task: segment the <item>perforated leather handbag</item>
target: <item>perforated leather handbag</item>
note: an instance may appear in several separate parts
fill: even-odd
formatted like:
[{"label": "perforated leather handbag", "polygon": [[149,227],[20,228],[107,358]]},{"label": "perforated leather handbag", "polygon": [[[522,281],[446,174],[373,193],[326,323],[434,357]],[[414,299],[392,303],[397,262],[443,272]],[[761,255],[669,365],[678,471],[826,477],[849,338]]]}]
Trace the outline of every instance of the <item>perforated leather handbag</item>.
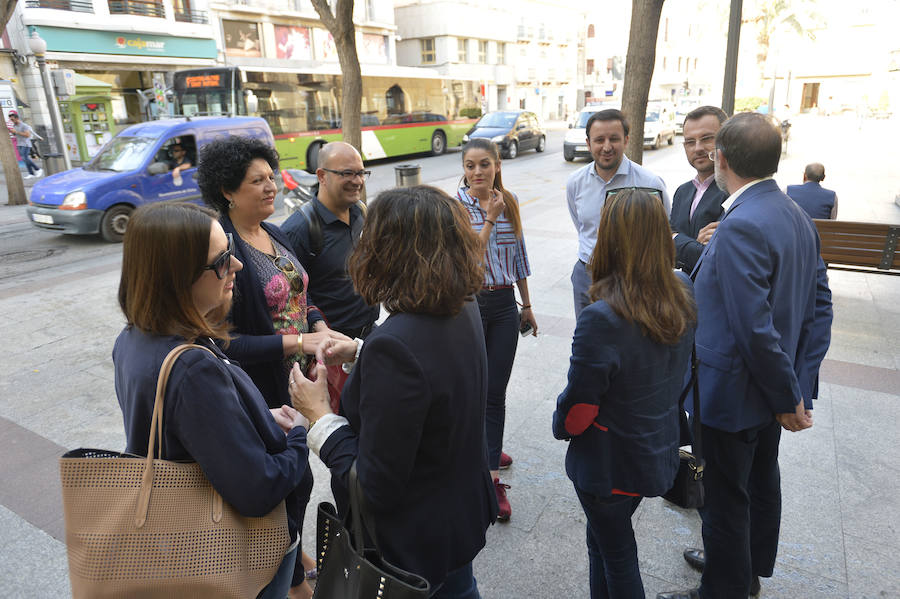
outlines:
[{"label": "perforated leather handbag", "polygon": [[106,450],[76,449],[60,457],[60,465],[70,579],[74,598],[134,597],[253,598],[274,578],[290,543],[284,501],[265,517],[243,517],[215,491],[197,464],[159,460],[162,442],[162,417],[166,382],[177,357],[190,348],[208,349],[198,345],[183,344],[173,349],[163,362],[158,379],[147,458],[137,457]]}]

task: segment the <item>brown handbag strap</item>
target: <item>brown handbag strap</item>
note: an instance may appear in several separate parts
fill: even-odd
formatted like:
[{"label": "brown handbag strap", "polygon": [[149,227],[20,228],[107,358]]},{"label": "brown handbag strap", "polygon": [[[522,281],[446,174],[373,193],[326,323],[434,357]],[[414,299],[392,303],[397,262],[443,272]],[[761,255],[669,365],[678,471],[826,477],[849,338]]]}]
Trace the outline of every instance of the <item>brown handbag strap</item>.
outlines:
[{"label": "brown handbag strap", "polygon": [[[141,528],[146,520],[154,477],[153,457],[155,448],[157,451],[157,457],[161,459],[162,437],[162,423],[165,391],[168,379],[175,362],[180,355],[189,349],[201,349],[216,355],[209,348],[196,344],[181,344],[172,349],[163,360],[158,377],[154,407],[151,420],[151,426],[146,459],[141,488],[135,513],[134,523],[136,527]],[[221,497],[216,493],[217,499],[214,506],[214,515],[221,511]]]}]

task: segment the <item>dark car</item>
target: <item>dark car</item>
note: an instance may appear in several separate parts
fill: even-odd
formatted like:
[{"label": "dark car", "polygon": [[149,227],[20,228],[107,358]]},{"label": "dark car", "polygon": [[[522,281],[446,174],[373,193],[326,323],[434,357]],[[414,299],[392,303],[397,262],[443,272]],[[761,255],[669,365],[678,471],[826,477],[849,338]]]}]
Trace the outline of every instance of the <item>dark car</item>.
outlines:
[{"label": "dark car", "polygon": [[546,135],[536,115],[531,112],[520,110],[509,110],[492,112],[485,114],[462,139],[464,144],[472,138],[488,138],[497,144],[504,156],[511,159],[516,157],[523,150],[534,149],[538,152],[544,152],[546,144]]}]

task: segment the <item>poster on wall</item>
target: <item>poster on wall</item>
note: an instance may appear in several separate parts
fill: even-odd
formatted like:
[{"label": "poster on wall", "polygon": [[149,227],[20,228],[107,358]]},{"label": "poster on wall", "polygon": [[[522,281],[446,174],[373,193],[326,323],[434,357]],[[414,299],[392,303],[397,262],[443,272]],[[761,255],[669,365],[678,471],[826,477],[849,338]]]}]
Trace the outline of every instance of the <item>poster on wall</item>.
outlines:
[{"label": "poster on wall", "polygon": [[225,50],[226,55],[248,57],[262,57],[260,38],[259,24],[246,22],[236,21],[222,20]]},{"label": "poster on wall", "polygon": [[375,34],[363,33],[357,43],[360,61],[370,63],[384,64],[388,62],[387,49],[387,37],[382,35]]},{"label": "poster on wall", "polygon": [[311,42],[310,29],[306,27],[275,25],[276,55],[277,59],[302,60],[312,60],[312,46]]},{"label": "poster on wall", "polygon": [[323,61],[338,61],[335,43],[332,34],[328,31],[317,27],[314,31],[314,39],[316,59]]}]

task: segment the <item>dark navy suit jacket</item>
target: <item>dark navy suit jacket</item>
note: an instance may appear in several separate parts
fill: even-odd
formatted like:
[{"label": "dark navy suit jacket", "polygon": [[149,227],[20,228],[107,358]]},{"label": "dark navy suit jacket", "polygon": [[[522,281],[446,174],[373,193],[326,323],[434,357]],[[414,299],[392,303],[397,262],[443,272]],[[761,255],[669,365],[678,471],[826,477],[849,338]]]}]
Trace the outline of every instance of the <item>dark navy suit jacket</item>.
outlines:
[{"label": "dark navy suit jacket", "polygon": [[[599,300],[588,306],[579,314],[573,342],[567,387],[558,398],[553,418],[553,434],[558,439],[571,439],[566,458],[566,472],[577,489],[603,496],[619,492],[657,497],[670,489],[678,468],[679,426],[678,400],[683,384],[682,376],[689,363],[694,334],[692,325],[675,346],[657,343],[644,334],[640,326],[619,317],[605,301]],[[683,273],[676,274],[690,288],[690,279]]]},{"label": "dark navy suit jacket", "polygon": [[334,490],[342,512],[341,497],[347,497],[348,472],[355,458],[359,480],[374,523],[378,544],[389,563],[426,577],[433,585],[445,581],[447,573],[468,564],[486,544],[485,532],[497,515],[496,497],[488,467],[484,431],[484,418],[487,389],[487,358],[479,310],[476,302],[467,302],[461,313],[453,317],[394,313],[366,339],[362,352],[342,392],[341,411],[350,423],[331,433],[318,454],[331,471]]},{"label": "dark navy suit jacket", "polygon": [[806,407],[811,408],[812,385],[828,342],[822,338],[822,320],[827,312],[830,326],[830,294],[826,301],[821,287],[825,271],[819,253],[819,240],[811,219],[777,187],[772,179],[756,183],[741,194],[725,215],[697,265],[695,288],[699,318],[696,340],[698,358],[702,424],[728,432],[735,432],[771,422],[775,414],[793,412],[797,403],[805,400]]},{"label": "dark navy suit jacket", "polygon": [[800,185],[791,185],[787,187],[787,194],[814,219],[830,219],[835,202],[836,194],[834,191],[824,188],[817,182],[808,181]]},{"label": "dark navy suit jacket", "polygon": [[673,231],[678,233],[674,240],[676,248],[676,268],[682,268],[687,274],[692,271],[704,247],[696,238],[702,228],[712,222],[719,220],[723,211],[721,205],[729,195],[722,190],[713,182],[702,196],[692,217],[690,213],[690,209],[696,190],[692,181],[688,181],[677,188],[673,197],[672,210],[670,216],[670,224]]}]

